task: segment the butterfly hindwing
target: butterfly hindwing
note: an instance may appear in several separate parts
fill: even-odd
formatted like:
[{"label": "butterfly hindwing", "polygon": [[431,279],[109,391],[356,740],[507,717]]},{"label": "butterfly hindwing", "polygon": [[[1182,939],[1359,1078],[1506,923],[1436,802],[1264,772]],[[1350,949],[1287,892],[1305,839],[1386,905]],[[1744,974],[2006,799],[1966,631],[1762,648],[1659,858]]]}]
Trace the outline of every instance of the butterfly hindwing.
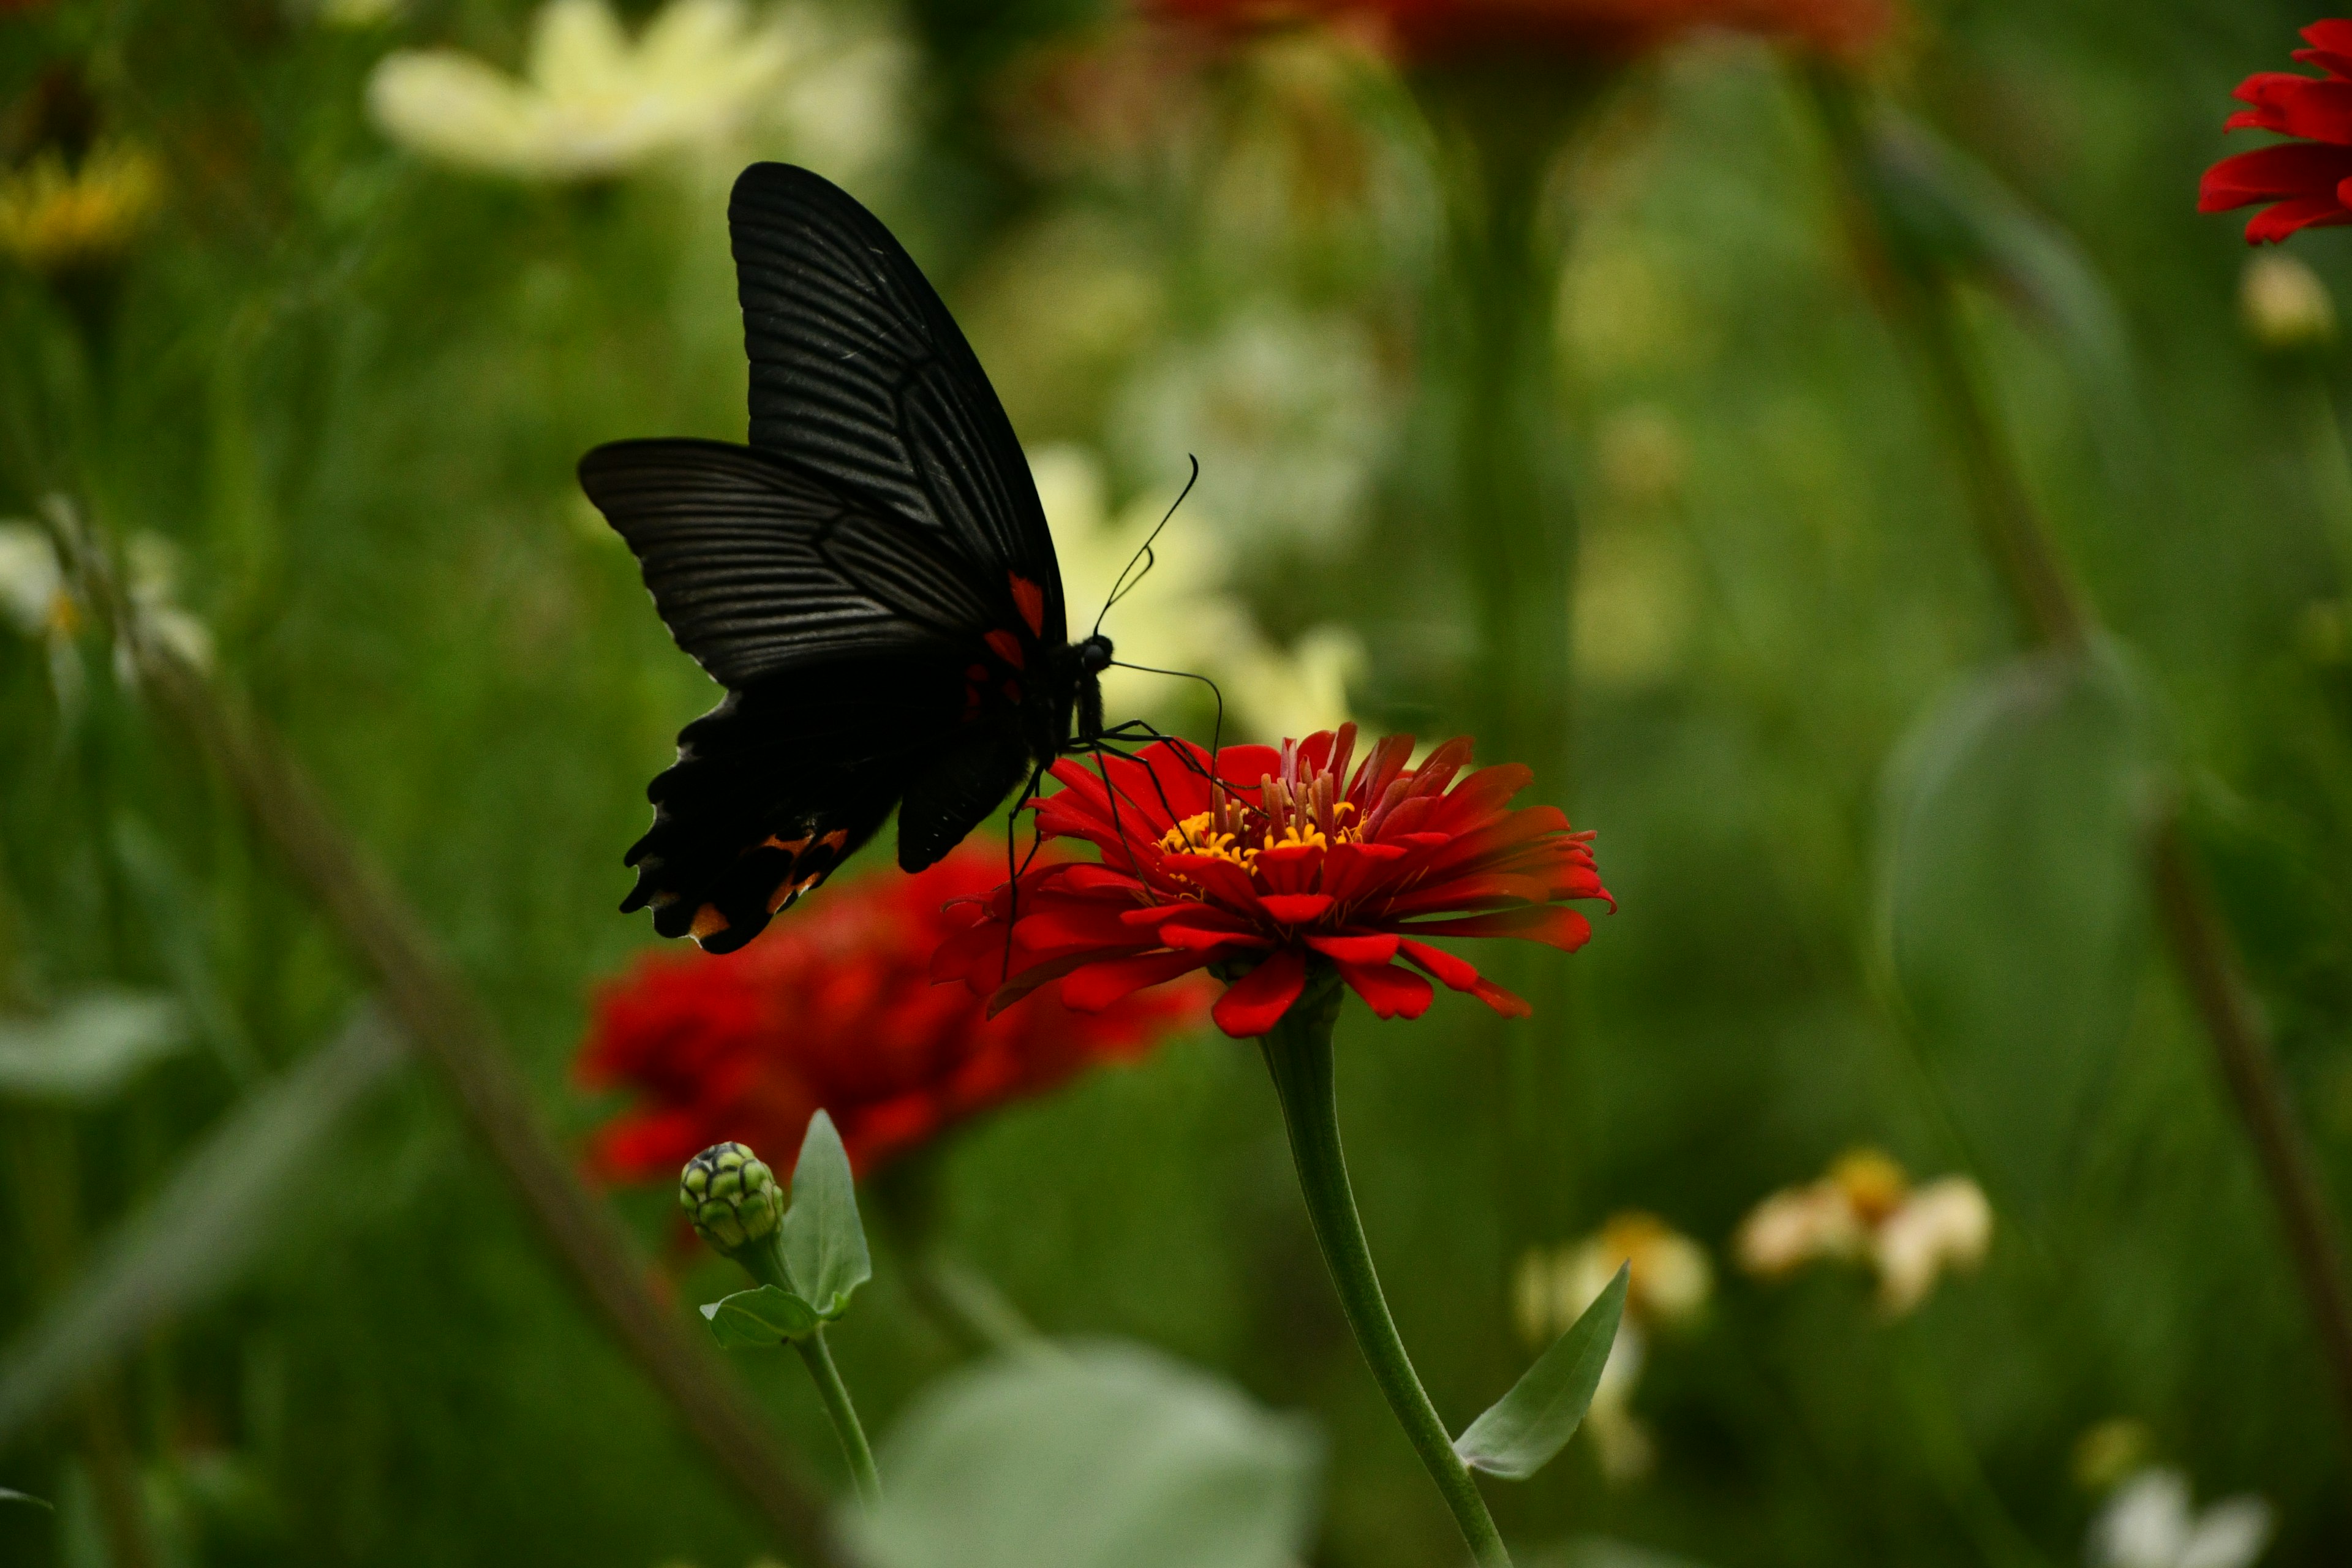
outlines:
[{"label": "butterfly hindwing", "polygon": [[779,674],[730,692],[725,701],[680,732],[678,760],[647,789],[656,811],[655,823],[626,857],[639,875],[623,911],[651,906],[661,935],[694,935],[711,952],[739,946],[870,839],[956,727],[954,683],[942,684],[938,662],[919,657],[863,661]]},{"label": "butterfly hindwing", "polygon": [[751,371],[751,440],[945,536],[994,584],[1019,577],[1040,596],[1035,633],[1050,646],[1065,642],[1066,628],[1058,566],[1028,465],[1003,406],[961,332],[923,275],[887,227],[845,193],[810,171],[775,163],[747,167],[734,186],[729,214]]}]

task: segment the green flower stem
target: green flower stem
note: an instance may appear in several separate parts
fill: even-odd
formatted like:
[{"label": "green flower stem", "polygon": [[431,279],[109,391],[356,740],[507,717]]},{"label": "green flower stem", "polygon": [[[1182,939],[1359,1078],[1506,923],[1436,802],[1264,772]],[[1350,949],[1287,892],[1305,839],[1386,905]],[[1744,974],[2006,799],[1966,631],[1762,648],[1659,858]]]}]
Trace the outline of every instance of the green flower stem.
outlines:
[{"label": "green flower stem", "polygon": [[795,1342],[794,1347],[817,1387],[852,1472],[860,1501],[870,1510],[880,1502],[880,1481],[872,1451],[845,1385],[831,1353],[821,1325],[806,1339]]},{"label": "green flower stem", "polygon": [[1314,984],[1260,1044],[1280,1101],[1307,1210],[1349,1323],[1376,1382],[1444,1500],[1480,1568],[1510,1568],[1510,1558],[1470,1471],[1455,1453],[1449,1436],[1410,1362],[1379,1285],[1346,1171],[1338,1121],[1331,1037],[1341,995],[1335,978],[1326,975]]},{"label": "green flower stem", "polygon": [[[847,1389],[831,1355],[822,1323],[805,1339],[793,1343],[812,1378],[835,1432],[862,1504],[870,1509],[880,1501],[880,1480],[872,1451]],[[783,1260],[780,1233],[764,1246],[750,1244],[733,1256],[738,1264],[758,1282],[797,1294]]]}]

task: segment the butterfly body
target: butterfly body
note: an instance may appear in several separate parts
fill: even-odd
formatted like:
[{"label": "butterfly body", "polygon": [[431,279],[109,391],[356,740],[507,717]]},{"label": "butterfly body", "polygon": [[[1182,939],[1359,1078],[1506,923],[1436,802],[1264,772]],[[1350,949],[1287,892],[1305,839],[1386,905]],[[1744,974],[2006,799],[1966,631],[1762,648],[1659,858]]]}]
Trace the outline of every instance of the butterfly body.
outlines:
[{"label": "butterfly body", "polygon": [[978,362],[928,282],[885,227],[852,198],[808,171],[767,163],[743,172],[729,206],[751,368],[751,445],[686,439],[627,440],[595,448],[580,464],[582,486],[637,555],[657,609],[680,645],[728,689],[723,702],[680,731],[677,761],[648,786],[656,819],[625,858],[638,878],[622,910],[653,909],[656,930],[723,952],[742,945],[870,838],[897,807],[900,866],[919,871],[947,853],[1042,764],[1103,731],[1099,673],[1111,660],[1108,638],[1068,639],[1057,561],[1024,455]]}]

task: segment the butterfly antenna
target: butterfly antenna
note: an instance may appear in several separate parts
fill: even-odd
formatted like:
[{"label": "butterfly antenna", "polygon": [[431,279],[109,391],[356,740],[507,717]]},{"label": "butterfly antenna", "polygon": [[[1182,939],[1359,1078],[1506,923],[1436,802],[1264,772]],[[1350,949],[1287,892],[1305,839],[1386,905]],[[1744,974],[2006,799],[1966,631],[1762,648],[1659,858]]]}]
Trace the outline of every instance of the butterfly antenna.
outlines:
[{"label": "butterfly antenna", "polygon": [[1104,618],[1111,608],[1137,586],[1156,563],[1153,545],[1197,481],[1200,467],[1197,457],[1189,455],[1190,475],[1178,496],[1135,554],[1122,570],[1089,635],[1098,634]]}]

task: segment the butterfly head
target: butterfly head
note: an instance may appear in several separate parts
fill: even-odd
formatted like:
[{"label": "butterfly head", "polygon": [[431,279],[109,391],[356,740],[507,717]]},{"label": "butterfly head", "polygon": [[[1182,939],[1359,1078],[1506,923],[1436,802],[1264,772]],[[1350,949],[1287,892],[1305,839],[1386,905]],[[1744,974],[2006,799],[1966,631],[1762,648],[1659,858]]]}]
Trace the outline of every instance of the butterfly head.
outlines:
[{"label": "butterfly head", "polygon": [[1113,662],[1112,640],[1096,631],[1072,647],[1076,672],[1076,732],[1081,740],[1093,740],[1100,734],[1104,726],[1103,701],[1099,680],[1100,673]]}]

